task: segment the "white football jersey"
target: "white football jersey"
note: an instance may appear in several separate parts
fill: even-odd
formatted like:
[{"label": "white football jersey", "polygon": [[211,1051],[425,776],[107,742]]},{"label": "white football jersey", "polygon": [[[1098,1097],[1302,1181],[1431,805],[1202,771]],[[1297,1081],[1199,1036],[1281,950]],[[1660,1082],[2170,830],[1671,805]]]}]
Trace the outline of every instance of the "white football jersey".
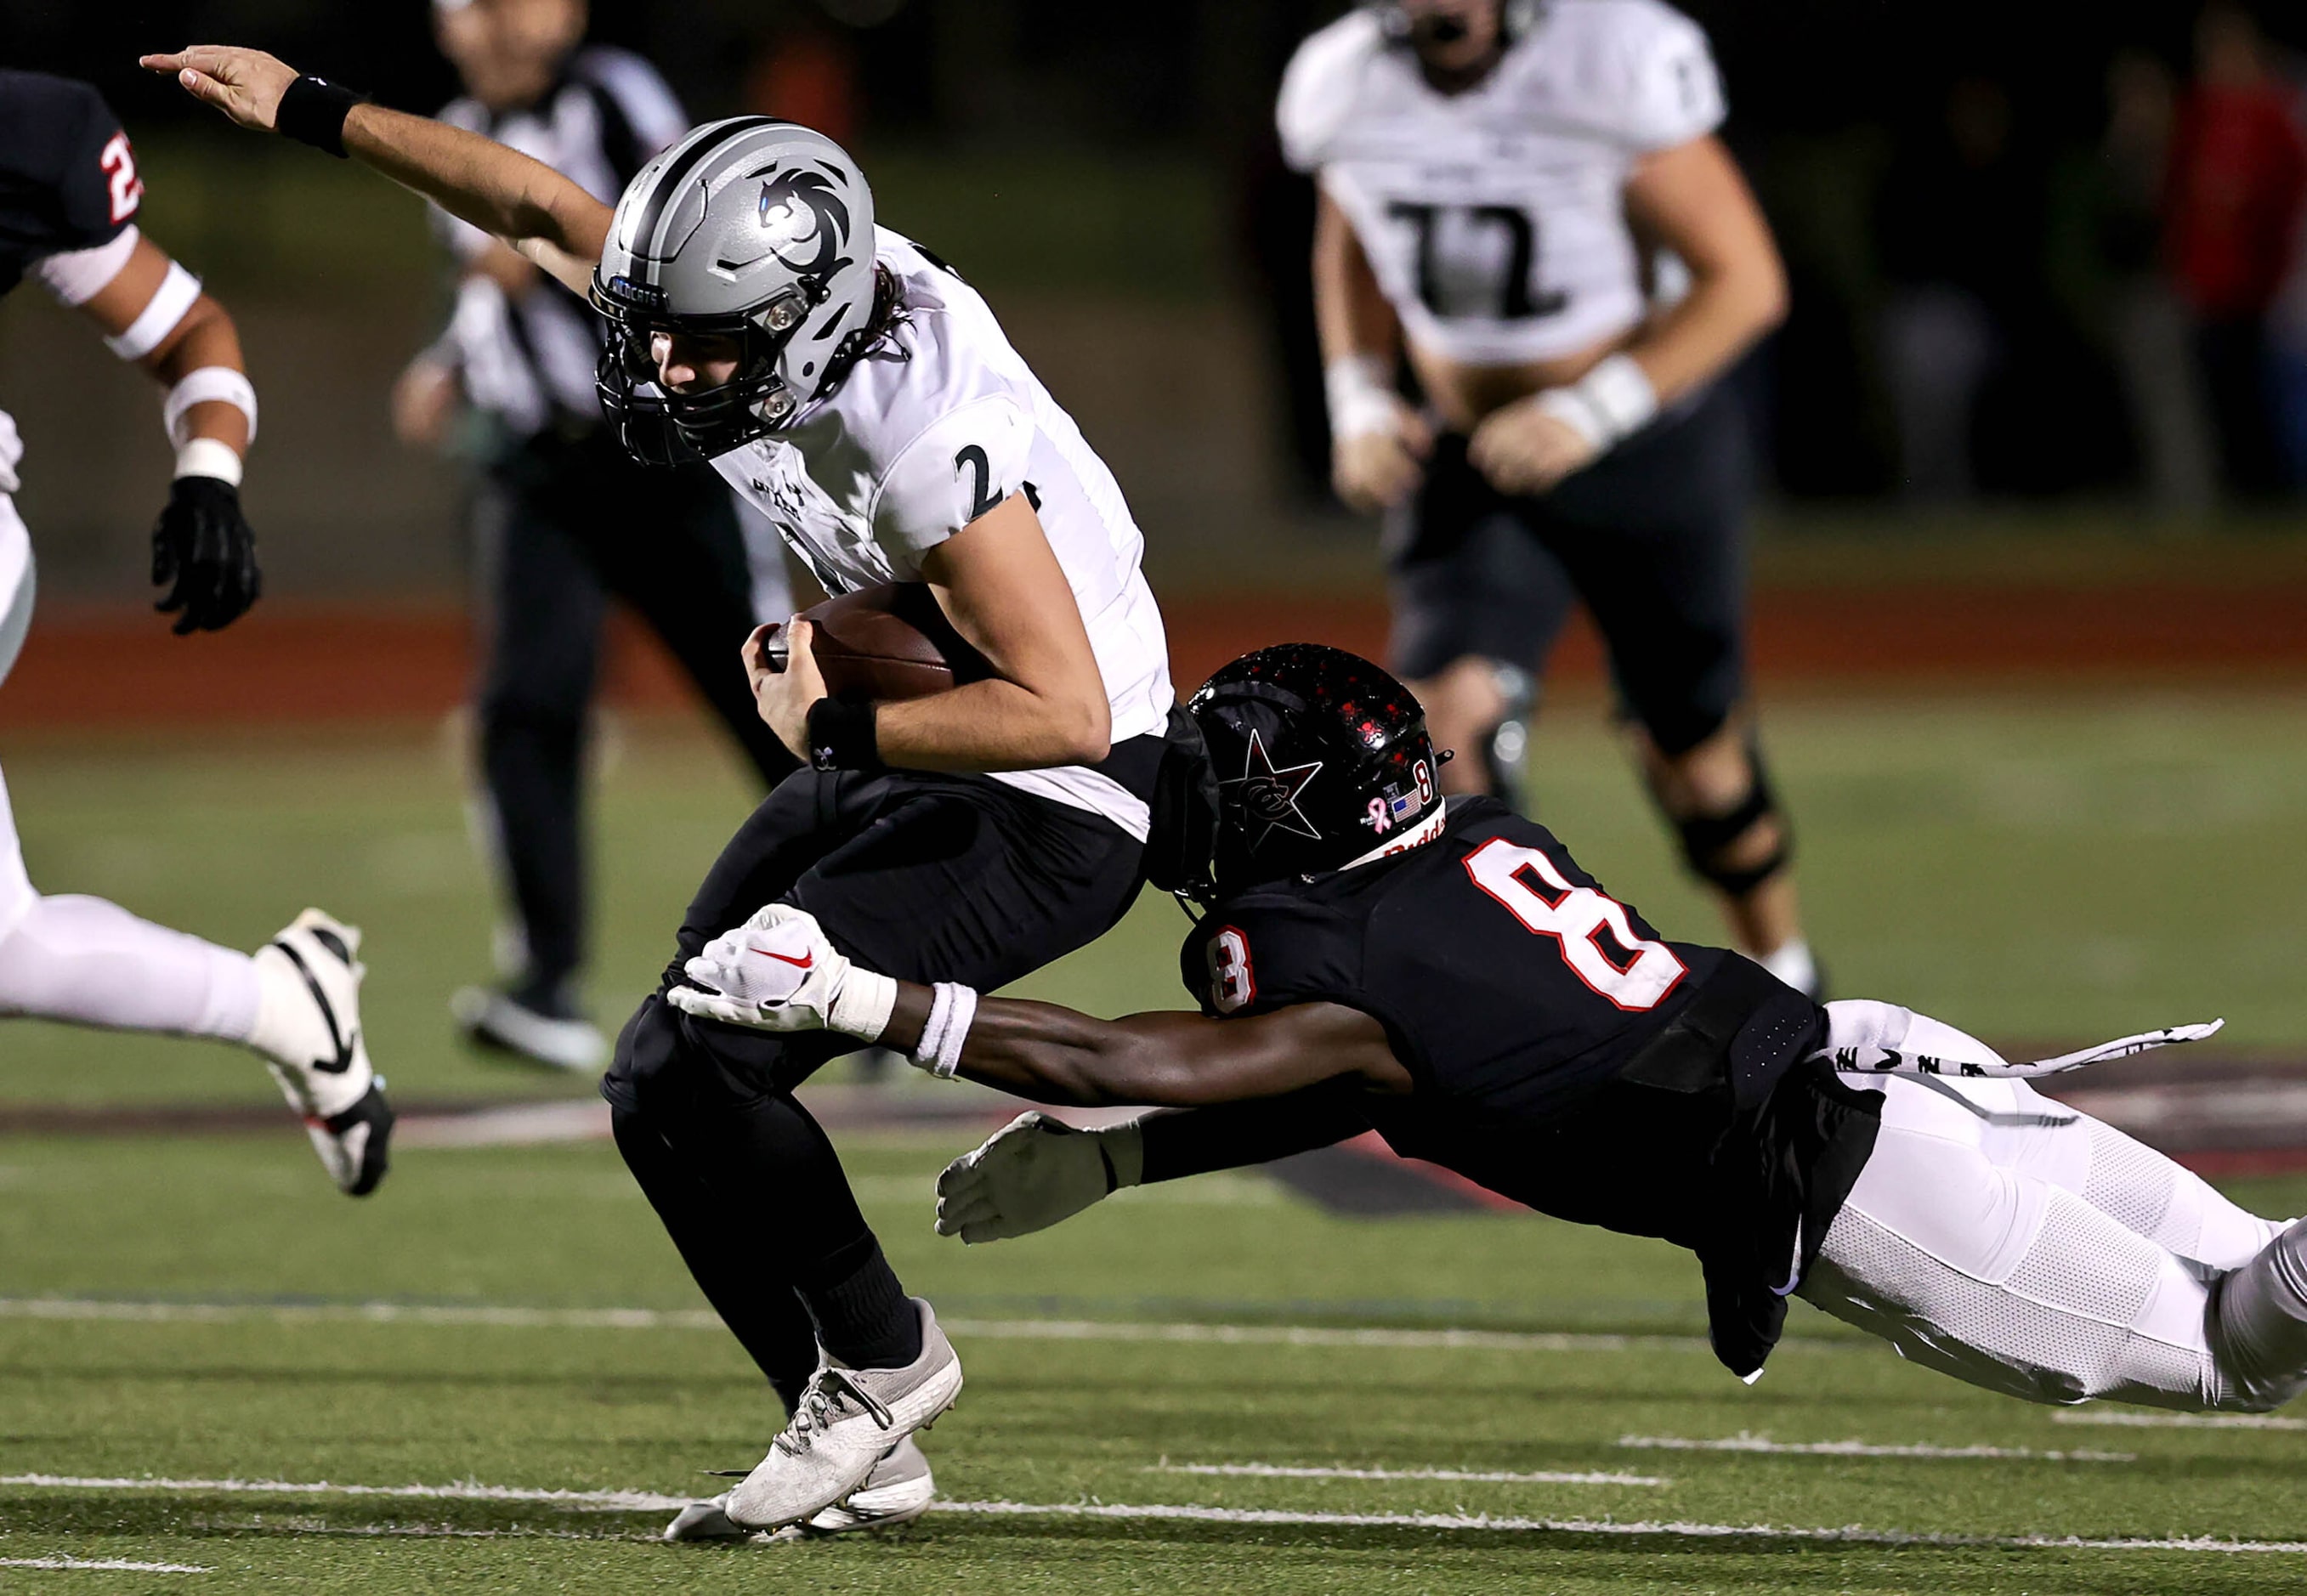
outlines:
[{"label": "white football jersey", "polygon": [[1702,30],[1659,0],[1550,0],[1483,82],[1450,96],[1428,86],[1409,46],[1389,41],[1375,13],[1361,8],[1306,39],[1287,68],[1276,115],[1284,153],[1296,168],[1313,173],[1349,220],[1407,335],[1420,347],[1466,363],[1510,363],[1572,355],[1625,332],[1645,314],[1642,260],[1624,212],[1623,186],[1639,157],[1711,133],[1725,115],[1720,85]]},{"label": "white football jersey", "polygon": [[[901,235],[878,227],[875,259],[897,277],[901,312],[893,331],[860,358],[839,387],[778,432],[717,457],[713,464],[807,562],[828,593],[839,593],[885,582],[922,580],[922,556],[1014,493],[1026,493],[1072,589],[1109,696],[1112,741],[1164,730],[1173,702],[1163,622],[1139,567],[1144,542],[1112,474],[1009,344],[982,296]],[[1081,766],[991,774],[1033,794],[1102,814],[1142,841],[1149,831],[1146,804],[1107,776]]]}]

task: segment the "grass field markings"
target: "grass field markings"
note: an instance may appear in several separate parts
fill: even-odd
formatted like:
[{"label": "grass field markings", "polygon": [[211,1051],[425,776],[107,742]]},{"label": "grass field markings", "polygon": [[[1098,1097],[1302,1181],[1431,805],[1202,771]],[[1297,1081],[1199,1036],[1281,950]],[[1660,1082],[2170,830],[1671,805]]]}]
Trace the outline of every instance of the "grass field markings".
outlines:
[{"label": "grass field markings", "polygon": [[[939,1502],[934,1513],[980,1516],[1092,1518],[1309,1527],[1389,1528],[1705,1539],[1742,1539],[2001,1549],[2307,1554],[2307,1541],[2267,1541],[2197,1538],[2108,1538],[1972,1535],[1862,1528],[1724,1524],[1679,1521],[1558,1519],[1481,1515],[1418,1513],[1350,1513],[1154,1504],[1091,1502],[1039,1504],[991,1500]],[[683,1506],[690,1499],[641,1491],[559,1490],[466,1483],[448,1486],[370,1486],[311,1482],[116,1478],[33,1474],[0,1477],[0,1484],[87,1490],[130,1490],[478,1500],[530,1503],[587,1512],[661,1511]],[[361,1526],[309,1532],[290,1524],[279,1527],[291,1532],[364,1532]],[[365,1532],[392,1533],[392,1526],[366,1526]]]},{"label": "grass field markings", "polygon": [[382,1486],[313,1481],[81,1476],[30,1473],[0,1476],[0,1488],[16,1487],[70,1490],[370,1498],[536,1504],[591,1512],[676,1512],[696,1498],[632,1490],[584,1490],[496,1486],[467,1481],[440,1485]]},{"label": "grass field markings", "polygon": [[1411,1469],[1362,1468],[1259,1464],[1161,1464],[1145,1466],[1144,1472],[1203,1476],[1300,1479],[1329,1479],[1364,1481],[1427,1481],[1457,1482],[1577,1484],[1666,1487],[1673,1482],[1665,1477],[1608,1472],[1539,1472],[1473,1471],[1431,1468]]},{"label": "grass field markings", "polygon": [[2088,1538],[2074,1536],[1993,1536],[1871,1529],[1724,1524],[1675,1521],[1562,1520],[1479,1515],[1397,1513],[1355,1514],[1120,1503],[1028,1504],[998,1501],[939,1502],[933,1513],[1226,1523],[1277,1526],[1415,1528],[1440,1530],[1711,1539],[1789,1540],[1879,1545],[2028,1549],[2177,1550],[2222,1553],[2307,1554],[2307,1541],[2268,1541],[2188,1538]]},{"label": "grass field markings", "polygon": [[1625,1435],[1616,1443],[1620,1447],[1659,1450],[1866,1457],[1942,1459],[2019,1459],[2064,1462],[2126,1464],[2137,1461],[2137,1454],[2089,1450],[2043,1450],[1979,1444],[1954,1447],[1928,1444],[1886,1444],[1850,1440],[1812,1442],[1782,1442],[1744,1432],[1733,1437],[1703,1438]]},{"label": "grass field markings", "polygon": [[2143,1413],[2112,1410],[2105,1412],[2059,1410],[2049,1415],[2054,1423],[2145,1428],[2189,1428],[2279,1430],[2307,1430],[2307,1419],[2263,1414],[2217,1413]]},{"label": "grass field markings", "polygon": [[[1605,1352],[1706,1349],[1702,1336],[1647,1333],[1525,1332],[1454,1328],[1400,1328],[1122,1320],[949,1318],[939,1320],[949,1335],[993,1340],[1100,1341],[1399,1350],[1535,1352]],[[722,1321],[708,1310],[585,1309],[381,1302],[211,1302],[57,1298],[0,1298],[0,1319],[149,1323],[330,1322],[527,1328],[720,1330]]]},{"label": "grass field markings", "polygon": [[[1107,1200],[1126,1202],[1133,1206],[1278,1208],[1295,1200],[1285,1190],[1262,1178],[1231,1176],[1222,1174],[1190,1180],[1129,1188],[1113,1193]],[[885,1202],[918,1201],[925,1205],[934,1204],[937,1180],[932,1174],[907,1175],[880,1174],[850,1177],[851,1189],[860,1201]]]},{"label": "grass field markings", "polygon": [[211,1566],[116,1558],[91,1559],[67,1557],[43,1558],[0,1558],[0,1567],[52,1571],[125,1572],[178,1574],[208,1574],[215,1571]]}]

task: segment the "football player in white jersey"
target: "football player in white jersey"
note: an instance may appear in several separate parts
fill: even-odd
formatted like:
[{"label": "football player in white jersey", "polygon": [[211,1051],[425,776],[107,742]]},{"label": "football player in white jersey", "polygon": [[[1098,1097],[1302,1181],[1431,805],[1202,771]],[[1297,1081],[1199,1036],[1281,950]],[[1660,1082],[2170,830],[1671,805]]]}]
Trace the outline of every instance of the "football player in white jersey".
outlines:
[{"label": "football player in white jersey", "polygon": [[[1744,709],[1742,518],[1747,483],[1737,416],[1716,380],[1783,314],[1784,278],[1769,232],[1737,167],[1714,135],[1724,105],[1703,33],[1658,0],[1401,0],[1359,9],[1304,41],[1287,71],[1276,115],[1285,156],[1319,182],[1314,278],[1340,496],[1356,508],[1385,511],[1394,582],[1395,665],[1428,707],[1438,744],[1488,755],[1446,767],[1445,785],[1514,796],[1538,669],[1575,600],[1584,600],[1602,630],[1642,772],[1692,867],[1720,896],[1737,946],[1803,990],[1818,986],[1788,872],[1789,838]],[[1420,412],[1397,394],[1396,363],[1405,357],[1427,401]]]},{"label": "football player in white jersey", "polygon": [[469,132],[375,107],[254,51],[202,47],[145,60],[237,121],[356,158],[513,245],[592,300],[612,323],[599,381],[605,411],[637,455],[711,458],[836,593],[889,580],[925,583],[944,621],[988,662],[985,675],[927,699],[868,704],[828,698],[798,620],[782,672],[747,649],[760,714],[810,766],[781,783],[725,849],[688,910],[662,987],[627,1023],[605,1083],[621,1149],[705,1293],[787,1404],[791,1421],[742,1484],[675,1520],[670,1538],[742,1537],[799,1524],[834,1530],[910,1517],[931,1499],[929,1469],[909,1438],[952,1403],[961,1369],[926,1303],[906,1296],[858,1210],[831,1146],[792,1090],[851,1041],[770,1036],[687,1013],[666,999],[702,946],[771,910],[806,908],[852,953],[886,970],[998,986],[1097,936],[1123,915],[1152,864],[1153,809],[1175,713],[1162,619],[1139,570],[1141,539],[1112,476],[1011,347],[982,297],[929,253],[874,223],[870,190],[845,153],[819,133],[765,116],[742,117],[698,128],[639,172],[613,209],[545,166]]}]

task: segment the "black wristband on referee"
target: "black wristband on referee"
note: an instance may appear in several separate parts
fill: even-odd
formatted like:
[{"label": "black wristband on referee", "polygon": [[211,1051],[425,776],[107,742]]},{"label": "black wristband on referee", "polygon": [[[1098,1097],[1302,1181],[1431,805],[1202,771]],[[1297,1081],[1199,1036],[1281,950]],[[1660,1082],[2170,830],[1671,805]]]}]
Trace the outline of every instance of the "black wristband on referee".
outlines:
[{"label": "black wristband on referee", "polygon": [[315,76],[298,76],[284,92],[276,111],[276,131],[283,136],[320,149],[341,159],[348,155],[343,142],[344,126],[351,110],[363,98],[350,90]]},{"label": "black wristband on referee", "polygon": [[819,699],[807,712],[805,724],[811,766],[818,771],[871,770],[879,768],[875,706],[871,702],[828,697]]}]

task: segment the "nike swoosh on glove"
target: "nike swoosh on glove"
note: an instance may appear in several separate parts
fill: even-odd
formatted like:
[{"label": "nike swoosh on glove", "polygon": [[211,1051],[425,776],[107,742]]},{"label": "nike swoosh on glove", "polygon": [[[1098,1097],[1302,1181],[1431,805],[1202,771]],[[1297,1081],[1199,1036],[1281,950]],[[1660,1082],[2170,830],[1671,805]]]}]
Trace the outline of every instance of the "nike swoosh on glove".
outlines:
[{"label": "nike swoosh on glove", "polygon": [[834,947],[813,916],[788,905],[772,903],[755,914],[744,925],[716,938],[683,965],[684,975],[694,986],[673,988],[667,1000],[685,1012],[726,1023],[779,1032],[833,1028],[871,1042],[885,1029],[896,997],[896,983],[888,977],[858,967]]},{"label": "nike swoosh on glove", "polygon": [[197,630],[219,630],[246,612],[261,594],[262,582],[253,532],[243,515],[237,488],[214,476],[187,475],[174,480],[169,501],[156,522],[152,535],[152,582],[169,590],[154,606],[162,613],[181,611],[172,631],[180,636]]}]

